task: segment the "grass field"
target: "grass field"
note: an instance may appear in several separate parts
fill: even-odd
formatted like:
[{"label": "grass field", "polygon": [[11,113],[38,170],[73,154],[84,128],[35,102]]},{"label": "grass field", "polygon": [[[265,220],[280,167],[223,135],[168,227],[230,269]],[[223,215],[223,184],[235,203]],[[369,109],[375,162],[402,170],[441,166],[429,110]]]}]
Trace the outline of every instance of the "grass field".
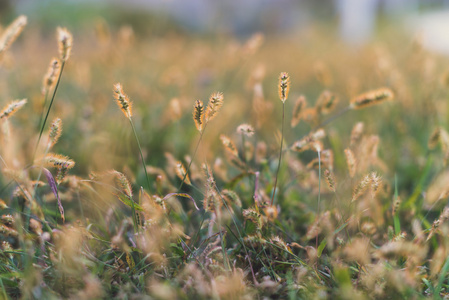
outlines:
[{"label": "grass field", "polygon": [[357,48],[346,45],[327,33],[331,26],[317,25],[301,31],[272,35],[259,33],[245,37],[186,33],[174,26],[163,31],[137,30],[132,26],[96,19],[88,25],[49,28],[20,15],[0,30],[0,299],[321,299],[399,299],[444,298],[449,296],[449,171],[447,167],[449,159],[449,59],[424,50],[419,40],[391,30],[381,31],[373,43]]}]

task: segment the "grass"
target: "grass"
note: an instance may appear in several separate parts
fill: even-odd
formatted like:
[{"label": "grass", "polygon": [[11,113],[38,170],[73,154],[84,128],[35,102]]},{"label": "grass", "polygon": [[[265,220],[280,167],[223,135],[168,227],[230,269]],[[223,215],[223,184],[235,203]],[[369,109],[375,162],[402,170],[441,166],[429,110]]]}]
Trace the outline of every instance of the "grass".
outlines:
[{"label": "grass", "polygon": [[[156,299],[373,298],[399,299],[446,298],[449,286],[449,230],[448,185],[449,121],[447,59],[415,46],[397,51],[405,36],[386,36],[356,51],[342,44],[328,52],[316,53],[321,44],[335,45],[339,42],[315,29],[299,35],[304,46],[295,45],[291,36],[256,35],[243,41],[230,36],[211,39],[177,32],[160,36],[139,35],[128,26],[120,27],[102,20],[94,36],[73,25],[73,55],[65,57],[61,38],[50,39],[32,21],[9,48],[0,54],[1,83],[5,88],[0,103],[0,299],[102,299],[151,297]],[[41,90],[41,82],[52,55],[64,62],[50,85]],[[48,118],[58,120],[57,130],[45,122]],[[11,100],[25,97],[29,101],[17,103]],[[279,56],[279,45],[283,46],[283,55]]]}]

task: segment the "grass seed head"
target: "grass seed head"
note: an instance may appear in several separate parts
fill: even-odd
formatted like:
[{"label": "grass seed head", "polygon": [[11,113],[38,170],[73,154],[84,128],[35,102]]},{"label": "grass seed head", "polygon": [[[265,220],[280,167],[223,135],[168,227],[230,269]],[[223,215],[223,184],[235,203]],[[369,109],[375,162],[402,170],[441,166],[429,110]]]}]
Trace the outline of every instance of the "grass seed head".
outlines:
[{"label": "grass seed head", "polygon": [[114,170],[111,172],[115,175],[115,179],[116,183],[120,190],[122,192],[130,199],[132,198],[133,194],[132,188],[130,183],[129,181],[124,174],[115,170]]},{"label": "grass seed head", "polygon": [[220,140],[221,140],[223,145],[225,148],[226,152],[227,152],[233,156],[238,157],[238,151],[235,145],[231,139],[225,135],[221,134],[223,135],[220,135]]},{"label": "grass seed head", "polygon": [[247,124],[242,124],[237,127],[237,132],[246,135],[247,137],[251,137],[255,132],[254,128],[251,125]]},{"label": "grass seed head", "polygon": [[0,53],[2,53],[8,49],[11,45],[17,38],[23,30],[24,28],[27,24],[27,17],[23,15],[22,15],[17,18],[4,30],[2,35],[0,38]]},{"label": "grass seed head", "polygon": [[57,78],[59,74],[61,65],[60,64],[59,60],[55,58],[54,57],[51,61],[49,66],[47,72],[44,77],[43,82],[42,92],[44,95],[53,88],[56,83]]},{"label": "grass seed head", "polygon": [[300,121],[302,117],[302,115],[304,111],[307,106],[307,104],[305,96],[301,95],[296,101],[294,106],[292,115],[291,126],[292,128],[296,126]]},{"label": "grass seed head", "polygon": [[288,73],[284,72],[282,72],[279,77],[279,83],[278,90],[280,99],[284,104],[286,100],[287,100],[289,92],[290,86],[290,78]]},{"label": "grass seed head", "polygon": [[350,147],[354,147],[361,139],[363,134],[364,127],[364,123],[362,122],[357,122],[359,123],[355,124],[351,132],[350,143]]},{"label": "grass seed head", "polygon": [[200,100],[196,100],[194,107],[193,114],[193,119],[195,123],[197,129],[200,133],[204,128],[205,118],[204,107],[203,102]]},{"label": "grass seed head", "polygon": [[181,161],[178,161],[176,164],[176,173],[178,177],[182,180],[184,179],[184,182],[190,185],[191,185],[191,182],[188,174],[187,173],[185,168]]},{"label": "grass seed head", "polygon": [[215,93],[210,96],[208,105],[205,114],[205,121],[208,122],[212,120],[218,113],[223,104],[223,94],[219,92]]},{"label": "grass seed head", "polygon": [[128,96],[124,93],[122,85],[120,83],[116,83],[113,88],[114,96],[119,107],[128,119],[132,117],[132,102],[130,101]]},{"label": "grass seed head", "polygon": [[49,133],[50,143],[49,141],[50,147],[51,147],[55,145],[59,139],[62,133],[62,122],[60,118],[55,118],[51,125]]},{"label": "grass seed head", "polygon": [[357,165],[355,157],[353,151],[348,148],[344,150],[346,158],[347,165],[349,172],[350,177],[352,178],[355,176]]},{"label": "grass seed head", "polygon": [[44,158],[44,163],[45,161],[46,165],[59,169],[63,168],[68,169],[74,168],[75,162],[69,158],[69,157],[57,154],[51,153],[50,153]]},{"label": "grass seed head", "polygon": [[354,189],[353,192],[352,201],[356,201],[364,192],[370,185],[371,181],[371,174],[367,174],[357,185]]},{"label": "grass seed head", "polygon": [[58,27],[57,30],[57,37],[59,49],[60,59],[63,61],[67,61],[70,57],[73,44],[73,39],[72,35],[67,29],[62,27]]},{"label": "grass seed head", "polygon": [[328,187],[331,191],[336,192],[336,182],[334,174],[327,169],[326,169],[324,174]]},{"label": "grass seed head", "polygon": [[327,114],[331,112],[336,106],[338,103],[338,97],[334,94],[329,91],[325,90],[320,95],[317,101],[315,106],[318,113],[323,114]]},{"label": "grass seed head", "polygon": [[370,185],[371,191],[373,198],[378,193],[382,184],[382,177],[378,176],[376,172],[372,172],[371,175],[371,181]]},{"label": "grass seed head", "polygon": [[350,102],[350,108],[355,109],[359,109],[371,106],[385,101],[392,100],[394,96],[393,92],[390,89],[386,88],[381,88],[376,90],[375,90],[364,93],[353,98]]},{"label": "grass seed head", "polygon": [[23,99],[21,100],[17,100],[13,101],[3,108],[3,109],[0,113],[0,119],[5,118],[7,118],[11,116],[24,106],[27,102],[27,99]]}]

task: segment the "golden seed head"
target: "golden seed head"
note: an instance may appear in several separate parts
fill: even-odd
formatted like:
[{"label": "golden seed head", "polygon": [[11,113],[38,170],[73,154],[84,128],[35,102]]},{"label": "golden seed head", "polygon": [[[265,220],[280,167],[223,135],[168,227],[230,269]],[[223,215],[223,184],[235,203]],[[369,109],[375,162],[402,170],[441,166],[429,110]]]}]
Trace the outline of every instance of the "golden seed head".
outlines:
[{"label": "golden seed head", "polygon": [[358,184],[355,188],[354,187],[352,201],[356,201],[365,191],[369,186],[371,182],[372,178],[371,179],[371,174],[367,174]]},{"label": "golden seed head", "polygon": [[372,172],[371,175],[371,183],[370,181],[371,187],[371,192],[373,197],[377,194],[382,184],[382,177],[378,176],[376,172]]},{"label": "golden seed head", "polygon": [[364,93],[353,98],[350,102],[350,108],[355,109],[359,109],[374,105],[388,100],[392,100],[394,96],[393,92],[390,89],[386,88],[381,88],[376,90],[375,90]]},{"label": "golden seed head", "polygon": [[286,100],[287,100],[289,92],[290,86],[290,78],[287,72],[282,72],[279,77],[279,85],[278,90],[280,99],[284,104]]},{"label": "golden seed head", "polygon": [[302,95],[296,100],[293,110],[291,123],[291,127],[295,127],[300,121],[302,117],[302,115],[304,111],[307,106],[306,98]]},{"label": "golden seed head", "polygon": [[325,174],[325,178],[329,189],[334,192],[336,192],[336,182],[334,174],[332,173],[327,169],[324,174]]},{"label": "golden seed head", "polygon": [[26,25],[27,23],[27,17],[23,15],[22,15],[17,18],[4,30],[2,35],[0,38],[0,53],[1,53],[7,50],[10,46],[17,38],[20,34]]},{"label": "golden seed head", "polygon": [[236,157],[238,157],[238,151],[235,145],[231,139],[225,135],[221,134],[223,135],[220,135],[220,139],[227,152]]},{"label": "golden seed head", "polygon": [[5,118],[7,118],[11,116],[24,106],[27,102],[27,99],[23,99],[21,100],[17,100],[13,101],[3,108],[3,109],[0,113],[0,119]]},{"label": "golden seed head", "polygon": [[51,153],[50,153],[44,158],[44,162],[48,165],[59,169],[68,169],[66,170],[73,168],[75,164],[75,162],[69,158],[69,157],[57,154]]},{"label": "golden seed head", "polygon": [[114,97],[119,107],[128,119],[132,117],[132,103],[129,99],[129,98],[124,92],[121,84],[120,83],[116,83],[115,85],[114,83],[113,93],[114,91]]},{"label": "golden seed head", "polygon": [[129,181],[124,174],[115,170],[114,170],[111,172],[115,175],[116,183],[120,190],[124,194],[129,198],[131,199],[133,195],[133,193],[131,185]]},{"label": "golden seed head", "polygon": [[66,61],[69,59],[71,52],[73,44],[73,39],[72,35],[66,28],[58,27],[57,30],[57,36],[58,44],[59,48],[60,58],[62,61]]},{"label": "golden seed head", "polygon": [[197,130],[201,132],[204,128],[205,119],[204,112],[204,106],[202,101],[200,100],[196,100],[194,107],[193,113],[193,117]]},{"label": "golden seed head", "polygon": [[251,137],[255,132],[254,128],[251,125],[247,124],[242,124],[237,127],[237,132],[240,133],[241,133],[249,137]]},{"label": "golden seed head", "polygon": [[56,83],[57,77],[59,75],[60,67],[60,63],[58,59],[54,58],[51,61],[46,74],[45,75],[43,81],[42,93],[44,94],[48,92],[49,90],[53,88]]},{"label": "golden seed head", "polygon": [[62,133],[62,122],[60,118],[57,118],[52,122],[49,133],[50,143],[50,147],[51,147],[56,144]]},{"label": "golden seed head", "polygon": [[215,117],[222,106],[223,104],[223,94],[219,92],[212,94],[209,99],[209,103],[206,110],[205,114],[205,118],[206,122],[210,121],[211,120]]},{"label": "golden seed head", "polygon": [[355,176],[357,164],[356,165],[356,160],[353,152],[348,148],[344,150],[345,154],[350,177],[352,178]]},{"label": "golden seed head", "polygon": [[244,218],[252,222],[256,225],[257,230],[261,230],[263,226],[264,223],[262,218],[259,212],[252,208],[248,208],[250,209],[244,209],[242,213]]},{"label": "golden seed head", "polygon": [[317,112],[323,114],[327,114],[331,112],[336,106],[339,100],[337,96],[329,91],[325,90],[320,95],[317,101],[316,106]]},{"label": "golden seed head", "polygon": [[270,222],[274,222],[277,218],[278,216],[278,212],[277,208],[273,205],[274,206],[268,206],[264,208],[264,211],[265,215]]},{"label": "golden seed head", "polygon": [[350,145],[352,147],[356,145],[361,139],[363,133],[364,127],[364,123],[362,122],[358,122],[353,128],[351,132]]},{"label": "golden seed head", "polygon": [[184,179],[184,182],[190,185],[191,185],[191,182],[188,174],[187,173],[185,168],[182,162],[178,161],[176,164],[176,173],[178,177],[182,180]]}]

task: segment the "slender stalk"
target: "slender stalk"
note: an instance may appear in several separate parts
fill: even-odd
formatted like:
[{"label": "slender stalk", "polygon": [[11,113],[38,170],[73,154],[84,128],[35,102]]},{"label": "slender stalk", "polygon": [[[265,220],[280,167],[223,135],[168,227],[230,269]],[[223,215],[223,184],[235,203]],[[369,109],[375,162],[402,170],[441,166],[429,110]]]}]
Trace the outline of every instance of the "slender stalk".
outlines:
[{"label": "slender stalk", "polygon": [[271,201],[271,205],[275,204],[274,203],[274,199],[276,191],[277,184],[279,171],[280,169],[282,154],[283,142],[284,136],[285,110],[285,102],[283,102],[282,119],[282,126],[281,141],[281,145],[279,153],[279,158],[278,167],[277,169],[275,181],[274,188]]},{"label": "slender stalk", "polygon": [[[320,155],[321,151],[319,149],[318,151],[318,155],[319,173],[319,182],[318,199],[317,216],[317,218],[319,218],[320,212],[321,190],[321,159]],[[318,234],[316,237],[316,248],[318,248]]]},{"label": "slender stalk", "polygon": [[146,168],[145,161],[143,156],[139,139],[137,135],[136,130],[131,117],[129,117],[130,124],[131,124],[134,135],[138,145],[140,155],[143,168],[145,173],[147,185],[148,191],[150,190],[150,184],[149,179]]},{"label": "slender stalk", "polygon": [[351,107],[349,106],[344,108],[332,116],[322,122],[313,128],[312,131],[314,131],[321,127],[323,127],[325,126],[337,118],[341,116],[350,110],[351,110]]},{"label": "slender stalk", "polygon": [[45,117],[41,127],[38,140],[36,144],[32,159],[32,165],[34,162],[35,157],[38,147],[40,141],[46,124],[49,114],[55,98],[61,78],[65,64],[65,60],[63,60],[61,64],[61,68],[59,74],[58,79],[55,86],[51,100]]},{"label": "slender stalk", "polygon": [[49,92],[48,88],[45,93],[44,99],[44,103],[42,109],[42,110],[39,121],[38,125],[38,129],[42,127],[42,124],[44,116],[45,108],[47,105]]},{"label": "slender stalk", "polygon": [[192,157],[189,163],[185,173],[183,177],[182,181],[179,187],[178,186],[178,191],[181,189],[185,181],[186,177],[189,172],[191,166],[198,150],[203,137],[203,135],[208,123],[205,123],[205,125],[203,129],[200,134],[200,136],[195,149]]}]

